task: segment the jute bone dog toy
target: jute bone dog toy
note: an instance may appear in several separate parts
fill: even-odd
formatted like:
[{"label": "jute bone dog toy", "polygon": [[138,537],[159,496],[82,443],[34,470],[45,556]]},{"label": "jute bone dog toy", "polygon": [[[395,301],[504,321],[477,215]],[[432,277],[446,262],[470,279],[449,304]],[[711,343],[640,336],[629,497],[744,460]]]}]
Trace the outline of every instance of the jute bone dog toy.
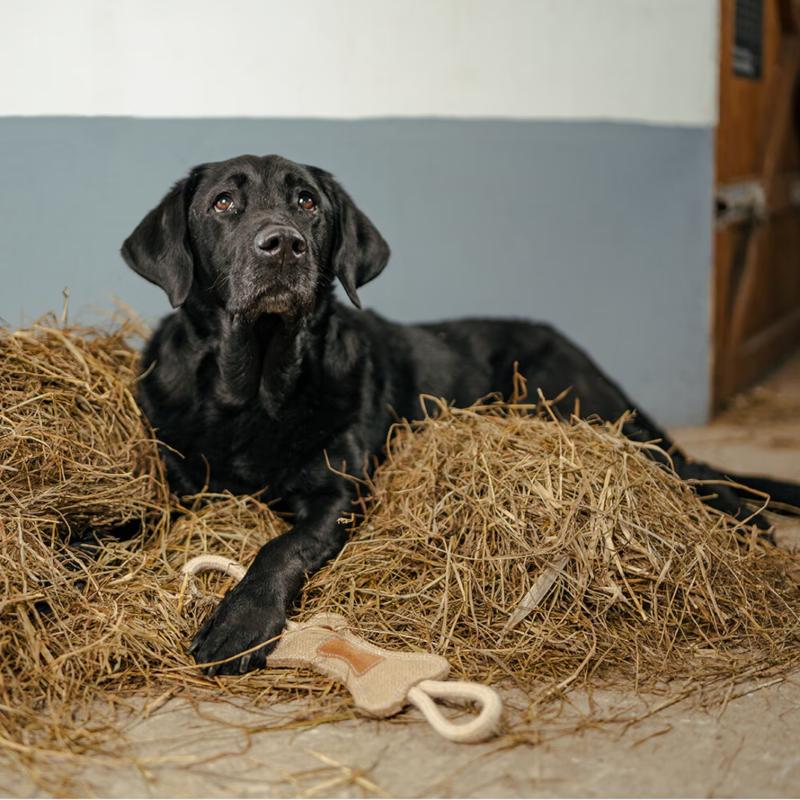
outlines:
[{"label": "jute bone dog toy", "polygon": [[[433,654],[395,653],[375,646],[348,632],[346,619],[340,615],[320,613],[302,624],[290,622],[268,659],[269,666],[307,666],[344,683],[358,708],[374,717],[388,717],[398,712],[410,702],[418,707],[432,727],[441,735],[455,742],[470,743],[484,740],[494,734],[502,711],[502,703],[498,694],[491,688],[480,684],[460,681],[443,681],[451,668],[445,658]],[[203,555],[191,559],[182,568],[185,585],[193,589],[190,578],[204,571],[219,570],[240,581],[246,570],[233,560],[221,556]],[[465,723],[453,723],[440,713],[433,698],[472,700],[482,705],[480,713]]]}]

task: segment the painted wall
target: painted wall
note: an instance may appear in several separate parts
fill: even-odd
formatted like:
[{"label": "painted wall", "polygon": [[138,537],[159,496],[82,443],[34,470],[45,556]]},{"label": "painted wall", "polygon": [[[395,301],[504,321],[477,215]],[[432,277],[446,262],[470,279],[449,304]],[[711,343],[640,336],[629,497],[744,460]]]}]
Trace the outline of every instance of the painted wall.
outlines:
[{"label": "painted wall", "polygon": [[383,231],[395,252],[389,269],[361,296],[386,316],[407,320],[474,314],[529,316],[553,321],[585,347],[645,407],[667,424],[697,422],[705,417],[708,389],[708,323],[717,8],[713,0],[485,0],[285,2],[240,0],[234,8],[200,0],[169,3],[81,0],[68,4],[31,0],[6,7],[0,36],[0,70],[18,79],[0,82],[0,138],[0,257],[5,278],[0,315],[14,325],[60,304],[61,288],[70,286],[73,311],[89,319],[116,294],[150,318],[168,310],[165,297],[125,269],[116,249],[138,220],[192,164],[245,152],[274,152],[331,169]]},{"label": "painted wall", "polygon": [[1,74],[25,78],[0,82],[0,109],[4,114],[137,115],[168,117],[248,116],[267,117],[499,116],[517,118],[604,118],[706,126],[715,116],[716,0],[302,0],[240,0],[228,5],[215,0],[27,0],[23,3],[4,2],[0,41]]}]

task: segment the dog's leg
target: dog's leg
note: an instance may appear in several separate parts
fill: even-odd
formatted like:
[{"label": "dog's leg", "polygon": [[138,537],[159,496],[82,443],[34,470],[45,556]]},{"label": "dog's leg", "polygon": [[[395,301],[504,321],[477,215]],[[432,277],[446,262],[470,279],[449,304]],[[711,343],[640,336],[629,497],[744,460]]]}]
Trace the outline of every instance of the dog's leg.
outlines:
[{"label": "dog's leg", "polygon": [[743,475],[736,473],[727,473],[731,479],[755,491],[750,495],[744,490],[736,490],[738,495],[745,499],[749,496],[754,503],[758,503],[762,499],[757,493],[767,494],[772,502],[781,504],[780,513],[795,516],[800,516],[800,485],[790,482],[757,475]]},{"label": "dog's leg", "polygon": [[71,530],[67,538],[67,543],[71,550],[94,559],[102,546],[103,541],[126,541],[138,535],[142,529],[142,521],[137,518],[115,526],[95,527],[88,527],[78,530]]},{"label": "dog's leg", "polygon": [[[295,523],[293,529],[263,546],[243,578],[223,599],[196,635],[188,651],[201,664],[227,659],[224,663],[205,667],[208,675],[243,673],[265,665],[267,657],[285,626],[287,612],[300,590],[306,577],[315,572],[342,549],[348,529],[338,520],[351,509],[352,491],[342,482],[310,493],[295,504]],[[236,656],[254,647],[252,652]]]},{"label": "dog's leg", "polygon": [[[635,418],[623,426],[623,432],[629,438],[635,441],[658,441],[660,447],[669,453],[675,471],[682,478],[688,481],[707,481],[711,484],[699,483],[694,487],[706,504],[735,518],[740,521],[756,525],[762,531],[767,532],[771,530],[773,524],[761,514],[757,513],[744,502],[748,498],[756,504],[760,499],[755,495],[717,481],[747,484],[746,479],[727,473],[705,463],[688,458],[662,430],[644,413],[638,411]],[[663,464],[667,465],[667,459],[658,452],[647,450],[648,455]]]},{"label": "dog's leg", "polygon": [[[704,463],[689,459],[648,415],[637,408],[635,403],[581,350],[552,328],[543,326],[536,331],[540,337],[528,363],[523,365],[523,373],[527,379],[529,390],[540,388],[546,397],[555,397],[567,388],[572,386],[573,392],[562,400],[557,408],[565,417],[571,413],[575,398],[579,398],[581,415],[585,417],[595,415],[606,420],[615,420],[627,411],[636,410],[636,416],[623,426],[623,432],[630,439],[641,442],[657,442],[661,448],[669,453],[676,472],[684,479],[695,481],[726,481],[730,478],[721,471]],[[697,485],[697,491],[708,505],[741,521],[747,520],[764,531],[771,530],[772,524],[760,514],[754,514],[744,501],[758,502],[758,497],[725,485]],[[793,503],[800,499],[800,487],[780,482],[775,483],[755,478],[753,488],[763,487],[764,491],[781,486],[781,494],[774,500]],[[647,451],[652,458],[666,465],[668,458],[656,452]],[[748,479],[730,475],[733,481],[747,484]]]}]

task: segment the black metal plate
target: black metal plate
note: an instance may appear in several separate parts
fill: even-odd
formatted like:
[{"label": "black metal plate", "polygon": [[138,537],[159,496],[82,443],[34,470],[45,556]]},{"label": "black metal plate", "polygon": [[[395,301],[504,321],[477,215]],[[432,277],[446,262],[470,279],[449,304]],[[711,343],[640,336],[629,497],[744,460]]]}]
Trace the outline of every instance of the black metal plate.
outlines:
[{"label": "black metal plate", "polygon": [[762,75],[763,33],[763,0],[736,0],[735,9],[733,59],[733,70],[735,75],[752,79],[760,79]]}]

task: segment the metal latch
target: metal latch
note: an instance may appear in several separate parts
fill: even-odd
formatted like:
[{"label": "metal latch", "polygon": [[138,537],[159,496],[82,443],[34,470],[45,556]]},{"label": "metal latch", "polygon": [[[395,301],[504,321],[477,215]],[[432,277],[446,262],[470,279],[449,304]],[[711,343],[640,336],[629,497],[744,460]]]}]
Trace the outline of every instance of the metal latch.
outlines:
[{"label": "metal latch", "polygon": [[776,176],[770,181],[768,191],[765,187],[764,182],[756,179],[745,180],[718,185],[716,191],[716,217],[717,227],[724,227],[728,225],[742,222],[761,223],[773,216],[793,211],[800,207],[800,171],[789,171]]},{"label": "metal latch", "polygon": [[744,221],[764,222],[767,218],[768,212],[766,193],[760,181],[754,180],[718,185],[716,193],[716,218],[717,226],[721,227]]}]

